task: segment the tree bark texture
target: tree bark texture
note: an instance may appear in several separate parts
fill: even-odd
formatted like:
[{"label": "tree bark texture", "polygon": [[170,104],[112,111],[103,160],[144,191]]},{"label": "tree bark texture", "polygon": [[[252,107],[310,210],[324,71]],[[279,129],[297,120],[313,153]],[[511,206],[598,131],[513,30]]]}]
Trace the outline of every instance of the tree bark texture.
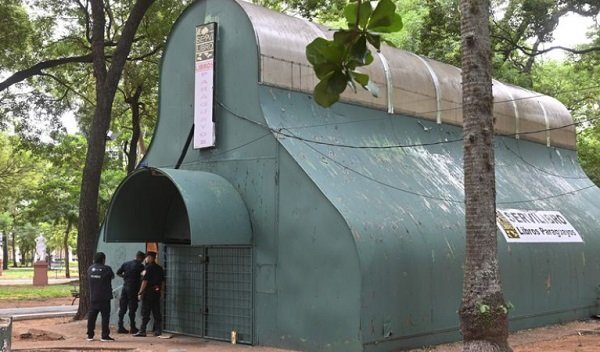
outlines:
[{"label": "tree bark texture", "polygon": [[112,105],[125,62],[130,51],[136,31],[146,11],[152,4],[154,0],[137,0],[133,6],[112,56],[110,67],[107,68],[104,37],[105,33],[105,5],[103,0],[91,0],[92,22],[92,44],[93,70],[96,82],[96,104],[92,121],[88,134],[88,145],[85,164],[83,171],[80,197],[77,246],[80,286],[80,297],[78,310],[74,319],[83,319],[89,309],[89,298],[87,274],[87,268],[92,264],[94,252],[98,241],[99,227],[98,203],[100,179],[105,154],[106,142],[106,134],[110,126]]},{"label": "tree bark texture", "polygon": [[8,239],[6,234],[4,233],[2,233],[2,246],[3,252],[2,257],[3,255],[3,261],[2,268],[3,270],[7,270],[8,268],[8,260],[9,255],[8,246]]},{"label": "tree bark texture", "polygon": [[507,308],[504,301],[500,284],[497,257],[497,244],[495,214],[495,172],[493,102],[490,59],[491,55],[491,47],[489,33],[489,23],[490,5],[489,0],[460,0],[461,16],[462,86],[463,93],[464,173],[466,241],[462,300],[459,312],[464,343],[464,351],[511,351],[507,342],[508,330]]},{"label": "tree bark texture", "polygon": [[13,232],[11,237],[12,247],[12,251],[13,267],[17,267],[16,247],[16,233]]},{"label": "tree bark texture", "polygon": [[70,265],[69,260],[70,262],[69,254],[68,237],[71,230],[73,224],[73,220],[69,217],[67,220],[67,227],[65,231],[65,234],[63,238],[63,246],[65,253],[64,257],[65,263],[65,276],[66,278],[70,278]]},{"label": "tree bark texture", "polygon": [[126,103],[130,105],[132,116],[132,134],[131,139],[129,143],[129,148],[127,152],[127,172],[128,174],[134,171],[137,163],[138,150],[137,146],[141,135],[141,119],[140,104],[139,100],[142,92],[142,87],[140,84],[136,89],[133,95],[125,99]]}]

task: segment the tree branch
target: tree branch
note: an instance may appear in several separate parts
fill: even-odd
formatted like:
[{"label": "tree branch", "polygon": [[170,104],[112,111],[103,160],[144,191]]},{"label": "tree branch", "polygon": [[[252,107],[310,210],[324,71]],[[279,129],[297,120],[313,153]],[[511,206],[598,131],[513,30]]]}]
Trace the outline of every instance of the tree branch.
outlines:
[{"label": "tree branch", "polygon": [[157,46],[152,50],[151,51],[136,57],[128,57],[127,60],[130,61],[141,61],[148,57],[152,56],[158,52],[163,48],[163,44],[160,44]]},{"label": "tree branch", "polygon": [[95,106],[95,103],[93,102],[88,98],[74,89],[67,83],[63,81],[59,78],[51,74],[45,73],[41,72],[43,73],[40,73],[41,76],[45,76],[51,78],[67,89],[67,91],[71,91],[75,94],[80,97],[87,102],[92,106]]},{"label": "tree branch", "polygon": [[17,72],[12,75],[0,83],[0,92],[4,91],[9,87],[33,76],[42,74],[44,69],[47,69],[70,63],[87,63],[92,62],[92,55],[88,54],[88,55],[70,57],[66,57],[57,59],[53,59],[45,61],[40,62],[26,69]]},{"label": "tree branch", "polygon": [[85,18],[85,24],[86,30],[85,32],[86,38],[91,44],[90,25],[90,18],[89,13],[87,8],[89,4],[87,1],[85,7],[83,4],[80,0],[75,0],[76,4],[77,3],[84,14]]}]

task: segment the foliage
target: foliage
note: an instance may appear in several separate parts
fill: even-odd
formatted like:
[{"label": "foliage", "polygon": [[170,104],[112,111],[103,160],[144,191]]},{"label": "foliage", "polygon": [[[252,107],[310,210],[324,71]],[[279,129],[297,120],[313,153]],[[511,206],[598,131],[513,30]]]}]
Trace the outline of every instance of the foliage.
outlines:
[{"label": "foliage", "polygon": [[3,63],[0,66],[6,69],[13,69],[26,52],[31,49],[34,29],[26,10],[20,0],[5,0],[0,3],[0,63]]},{"label": "foliage", "polygon": [[381,34],[399,31],[402,27],[402,19],[395,11],[397,6],[390,0],[380,0],[374,10],[369,1],[363,2],[359,0],[347,5],[344,11],[344,16],[347,23],[348,29],[341,29],[335,32],[332,40],[317,38],[306,47],[306,55],[320,81],[316,86],[314,92],[315,101],[322,106],[327,107],[339,100],[340,95],[349,84],[356,91],[356,83],[373,94],[377,96],[377,89],[370,81],[368,75],[356,71],[357,67],[368,65],[374,60],[367,43],[379,50],[382,41]]},{"label": "foliage", "polygon": [[252,0],[252,2],[261,6],[269,8],[292,15],[299,15],[308,19],[318,18],[322,21],[330,21],[341,16],[347,0]]}]

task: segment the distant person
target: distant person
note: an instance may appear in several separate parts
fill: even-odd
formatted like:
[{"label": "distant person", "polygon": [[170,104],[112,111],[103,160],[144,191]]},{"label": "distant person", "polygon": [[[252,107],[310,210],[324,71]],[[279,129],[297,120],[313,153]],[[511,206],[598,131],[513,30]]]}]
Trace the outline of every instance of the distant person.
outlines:
[{"label": "distant person", "polygon": [[[135,321],[136,313],[138,306],[138,300],[137,293],[139,292],[141,283],[141,276],[144,269],[143,263],[145,256],[144,252],[138,251],[136,254],[135,259],[123,263],[116,273],[116,274],[124,279],[124,282],[119,303],[118,322],[118,333],[130,333],[134,334],[138,332]],[[124,317],[127,311],[129,311],[130,330],[125,329],[124,324]]]},{"label": "distant person", "polygon": [[132,336],[142,337],[146,337],[146,328],[149,321],[151,311],[154,321],[154,326],[155,328],[154,335],[159,337],[162,333],[162,322],[160,306],[161,296],[163,290],[164,276],[164,271],[162,267],[156,263],[156,252],[148,251],[146,258],[146,265],[140,289],[137,296],[142,299],[142,306],[141,310],[142,316],[142,323],[139,331]]},{"label": "distant person", "polygon": [[105,265],[106,255],[102,252],[97,252],[94,257],[94,264],[89,267],[87,272],[87,276],[89,284],[90,296],[90,309],[88,313],[87,334],[87,340],[91,342],[94,338],[94,331],[98,314],[101,313],[101,323],[102,327],[101,336],[101,341],[115,341],[109,334],[110,306],[110,301],[112,298],[112,288],[111,281],[115,276],[113,271],[110,266]]}]

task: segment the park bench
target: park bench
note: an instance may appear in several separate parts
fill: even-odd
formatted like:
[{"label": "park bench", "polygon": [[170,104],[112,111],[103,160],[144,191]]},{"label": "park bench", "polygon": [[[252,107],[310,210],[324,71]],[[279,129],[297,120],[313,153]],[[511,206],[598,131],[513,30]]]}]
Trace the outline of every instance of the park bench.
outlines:
[{"label": "park bench", "polygon": [[73,297],[72,304],[70,305],[74,305],[74,303],[80,296],[79,287],[74,285],[72,289],[71,290],[71,296]]}]

